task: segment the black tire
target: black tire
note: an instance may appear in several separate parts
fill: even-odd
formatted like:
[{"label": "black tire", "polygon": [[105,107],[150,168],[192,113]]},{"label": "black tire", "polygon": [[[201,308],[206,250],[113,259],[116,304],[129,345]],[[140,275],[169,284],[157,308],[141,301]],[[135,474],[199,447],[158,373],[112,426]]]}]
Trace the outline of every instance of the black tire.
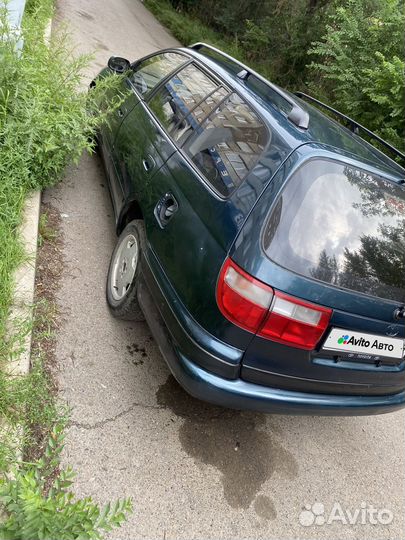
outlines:
[{"label": "black tire", "polygon": [[[106,291],[107,302],[114,317],[125,320],[140,321],[144,321],[144,316],[137,299],[137,286],[140,269],[140,263],[145,244],[145,239],[144,224],[142,220],[134,220],[127,225],[120,235],[111,257],[110,263],[107,276]],[[135,260],[135,256],[131,250],[135,250],[134,238],[138,248],[138,254],[136,258],[136,264],[131,264]],[[123,280],[124,286],[118,286],[118,278],[120,275]],[[135,265],[133,277],[132,277],[132,271],[128,265],[129,260],[133,269]]]}]

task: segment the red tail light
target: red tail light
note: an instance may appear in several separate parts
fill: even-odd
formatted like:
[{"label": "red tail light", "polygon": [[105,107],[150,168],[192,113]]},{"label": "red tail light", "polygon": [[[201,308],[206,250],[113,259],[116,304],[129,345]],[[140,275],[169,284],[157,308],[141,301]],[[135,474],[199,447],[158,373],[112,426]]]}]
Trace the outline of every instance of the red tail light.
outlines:
[{"label": "red tail light", "polygon": [[310,350],[314,349],[328,326],[332,311],[331,309],[316,305],[285,294],[276,290],[274,300],[270,310],[263,324],[257,333],[266,338],[300,348]]},{"label": "red tail light", "polygon": [[227,259],[220,273],[217,290],[217,303],[224,316],[237,325],[262,337],[299,348],[311,350],[315,348],[327,327],[332,313],[331,309],[316,305],[274,290],[269,286],[250,276],[229,259]]},{"label": "red tail light", "polygon": [[241,269],[231,260],[227,259],[220,273],[217,290],[217,302],[220,309],[224,316],[239,326],[252,332],[256,333],[264,319],[270,307],[273,296],[273,289],[252,277]]}]

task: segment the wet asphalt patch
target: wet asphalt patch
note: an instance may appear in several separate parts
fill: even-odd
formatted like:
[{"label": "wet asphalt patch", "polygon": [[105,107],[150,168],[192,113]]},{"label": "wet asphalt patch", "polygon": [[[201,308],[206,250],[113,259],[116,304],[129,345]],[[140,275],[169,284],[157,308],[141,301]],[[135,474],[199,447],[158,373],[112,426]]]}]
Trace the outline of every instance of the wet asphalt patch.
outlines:
[{"label": "wet asphalt patch", "polygon": [[156,395],[158,405],[169,409],[177,416],[184,420],[179,430],[179,439],[184,451],[198,463],[216,467],[221,474],[224,496],[229,505],[235,508],[247,509],[253,502],[255,510],[259,517],[270,520],[276,518],[275,506],[270,498],[259,493],[263,484],[276,472],[288,481],[298,475],[298,465],[292,454],[281,445],[276,438],[261,430],[266,424],[266,417],[260,413],[244,412],[225,409],[199,401],[188,394],[181,388],[171,374],[167,380],[159,389]]}]

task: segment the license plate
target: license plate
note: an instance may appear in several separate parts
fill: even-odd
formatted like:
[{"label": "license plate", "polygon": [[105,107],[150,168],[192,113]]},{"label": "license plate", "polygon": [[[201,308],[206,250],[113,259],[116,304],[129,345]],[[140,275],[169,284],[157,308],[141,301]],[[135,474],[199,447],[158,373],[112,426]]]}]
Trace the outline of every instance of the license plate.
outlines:
[{"label": "license plate", "polygon": [[403,339],[389,337],[378,335],[333,328],[330,332],[323,346],[324,350],[338,351],[344,353],[353,353],[402,359],[404,355],[405,340]]}]

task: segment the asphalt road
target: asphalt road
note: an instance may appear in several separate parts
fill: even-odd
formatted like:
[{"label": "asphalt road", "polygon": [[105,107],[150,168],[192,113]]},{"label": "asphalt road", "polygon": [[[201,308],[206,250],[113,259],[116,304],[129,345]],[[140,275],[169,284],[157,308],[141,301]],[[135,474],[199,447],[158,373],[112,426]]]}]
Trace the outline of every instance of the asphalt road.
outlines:
[{"label": "asphalt road", "polygon": [[[119,322],[110,316],[104,297],[105,277],[115,240],[111,207],[103,170],[97,157],[84,156],[79,166],[70,169],[64,182],[44,195],[61,213],[63,220],[65,269],[57,298],[65,320],[56,338],[61,396],[72,408],[72,424],[69,429],[64,460],[72,465],[78,474],[74,487],[78,495],[90,495],[102,503],[117,497],[133,496],[134,513],[125,525],[111,534],[114,539],[160,538],[175,539],[243,538],[254,539],[403,539],[405,535],[404,516],[404,427],[405,412],[377,417],[355,418],[332,418],[273,416],[224,410],[196,401],[184,393],[173,380],[146,325]],[[79,52],[97,51],[90,72],[98,72],[112,52],[133,59],[176,42],[137,0],[59,0],[56,22],[68,22]],[[317,502],[317,524],[309,525],[316,517],[304,508]],[[367,504],[387,512],[369,516]],[[359,512],[356,525],[350,525],[347,510],[356,518],[355,510]],[[370,521],[389,521],[392,516],[391,523],[370,525]]]}]

